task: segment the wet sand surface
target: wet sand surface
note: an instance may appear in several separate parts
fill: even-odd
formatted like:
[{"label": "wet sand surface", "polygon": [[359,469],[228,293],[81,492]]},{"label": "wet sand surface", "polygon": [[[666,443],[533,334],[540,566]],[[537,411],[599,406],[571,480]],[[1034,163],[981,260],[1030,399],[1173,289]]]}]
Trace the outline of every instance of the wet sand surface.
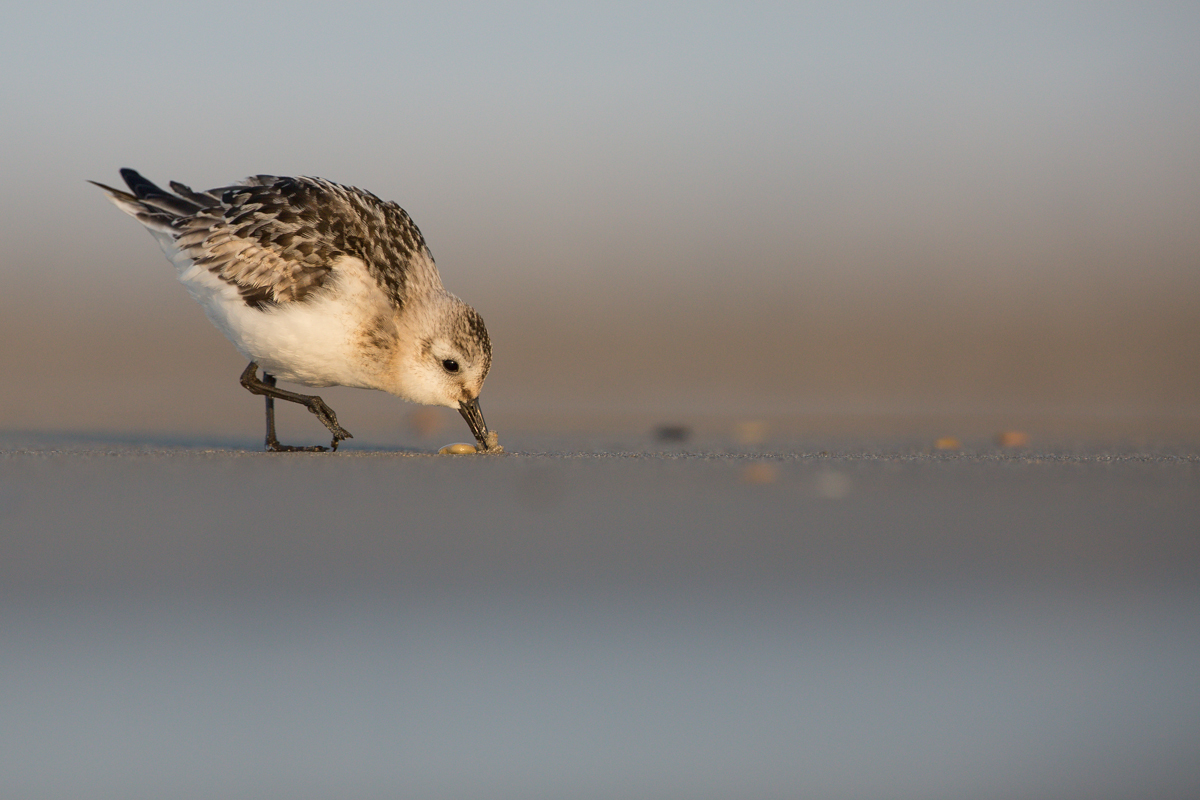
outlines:
[{"label": "wet sand surface", "polygon": [[683,431],[501,435],[504,456],[436,456],[440,444],[356,445],[334,454],[260,454],[254,442],[19,433],[0,436],[0,709],[0,769],[5,797],[453,797],[457,798],[1186,797],[1200,793],[1196,728],[1200,707],[1200,450],[1191,439],[999,447],[980,438],[940,451],[924,436],[801,436],[758,444]]}]

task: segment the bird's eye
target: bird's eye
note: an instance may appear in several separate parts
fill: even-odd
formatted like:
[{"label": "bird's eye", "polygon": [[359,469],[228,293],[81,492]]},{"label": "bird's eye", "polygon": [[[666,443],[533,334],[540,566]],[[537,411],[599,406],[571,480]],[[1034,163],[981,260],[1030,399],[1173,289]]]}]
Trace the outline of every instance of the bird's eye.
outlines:
[{"label": "bird's eye", "polygon": [[441,362],[443,367],[447,372],[456,373],[459,371],[459,366],[458,362],[452,359],[446,359]]}]

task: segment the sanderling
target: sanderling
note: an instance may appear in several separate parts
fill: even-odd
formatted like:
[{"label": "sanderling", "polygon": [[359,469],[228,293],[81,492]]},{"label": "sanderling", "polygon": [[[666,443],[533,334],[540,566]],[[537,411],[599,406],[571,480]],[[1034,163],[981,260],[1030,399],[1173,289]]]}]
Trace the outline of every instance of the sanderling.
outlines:
[{"label": "sanderling", "polygon": [[382,390],[413,402],[457,408],[485,452],[501,450],[487,428],[477,399],[492,362],[490,340],[482,318],[473,308],[445,290],[430,252],[418,228],[403,209],[368,192],[311,177],[254,176],[239,184],[199,192],[174,181],[166,192],[130,168],[120,171],[132,194],[97,183],[119,209],[136,218],[150,231],[177,269],[179,277],[212,322],[250,362],[239,379],[250,393],[265,396],[268,451],[324,451],[325,447],[289,447],[277,442],[274,421],[274,398],[305,405],[333,435],[330,450],[350,436],[320,397],[278,389],[276,379],[317,387],[336,385]]}]

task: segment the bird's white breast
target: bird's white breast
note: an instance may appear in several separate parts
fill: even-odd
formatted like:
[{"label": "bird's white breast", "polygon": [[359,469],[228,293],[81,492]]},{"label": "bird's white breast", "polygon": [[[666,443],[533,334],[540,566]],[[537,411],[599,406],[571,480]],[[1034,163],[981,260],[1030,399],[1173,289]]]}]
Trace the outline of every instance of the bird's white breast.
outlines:
[{"label": "bird's white breast", "polygon": [[316,387],[338,385],[360,388],[383,388],[382,374],[391,368],[391,353],[363,346],[363,328],[372,325],[393,325],[393,310],[360,260],[345,256],[337,261],[326,286],[303,301],[258,308],[248,306],[235,287],[181,253],[169,236],[156,234],[167,256],[176,266],[180,280],[216,326],[247,359],[257,362],[265,371],[282,380]]}]

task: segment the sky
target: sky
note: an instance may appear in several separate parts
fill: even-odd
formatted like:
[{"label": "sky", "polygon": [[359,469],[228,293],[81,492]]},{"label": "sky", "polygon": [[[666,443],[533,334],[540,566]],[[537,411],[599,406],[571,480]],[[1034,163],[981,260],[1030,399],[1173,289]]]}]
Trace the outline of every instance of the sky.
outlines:
[{"label": "sky", "polygon": [[[1,275],[10,337],[62,314],[94,319],[96,335],[161,303],[186,326],[203,323],[145,235],[106,204],[86,179],[117,183],[120,166],[206,188],[258,173],[317,175],[367,189],[406,208],[425,232],[448,287],[481,309],[509,366],[502,393],[519,403],[522,386],[592,395],[615,379],[639,384],[642,397],[717,394],[775,405],[781,400],[751,385],[764,371],[783,369],[788,377],[768,381],[790,398],[807,390],[801,373],[832,389],[826,402],[910,394],[983,397],[969,366],[987,358],[1018,366],[1041,341],[1053,340],[1046,372],[1072,375],[1059,384],[1034,381],[1030,393],[1079,402],[1115,383],[1125,388],[1099,401],[1178,407],[1200,384],[1193,362],[1200,291],[1200,48],[1200,8],[1189,3],[617,4],[209,3],[181,5],[65,2],[14,7],[0,32],[1,173],[11,190],[0,197]],[[64,352],[47,332],[41,357],[5,365],[10,375]],[[928,387],[903,386],[905,375],[923,371],[939,376]],[[1104,373],[1113,348],[1125,352],[1122,371]],[[847,378],[843,361],[876,365]],[[545,374],[545,363],[566,363],[571,374]]]}]

